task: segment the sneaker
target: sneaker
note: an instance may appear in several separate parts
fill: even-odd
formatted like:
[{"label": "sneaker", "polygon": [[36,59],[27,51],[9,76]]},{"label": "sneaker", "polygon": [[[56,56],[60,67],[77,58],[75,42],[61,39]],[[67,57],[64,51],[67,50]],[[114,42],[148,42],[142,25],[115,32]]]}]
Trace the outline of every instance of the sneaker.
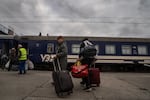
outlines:
[{"label": "sneaker", "polygon": [[25,70],[23,74],[26,74],[26,72]]},{"label": "sneaker", "polygon": [[84,90],[87,92],[91,92],[92,90],[92,88],[85,88]]}]

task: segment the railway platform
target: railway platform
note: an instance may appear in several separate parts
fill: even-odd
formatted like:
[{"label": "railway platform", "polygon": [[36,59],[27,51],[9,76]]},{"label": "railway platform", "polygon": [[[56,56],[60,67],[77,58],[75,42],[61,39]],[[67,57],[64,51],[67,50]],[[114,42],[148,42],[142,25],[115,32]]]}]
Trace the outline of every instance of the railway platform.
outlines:
[{"label": "railway platform", "polygon": [[18,75],[16,71],[9,71],[11,72],[0,70],[0,100],[150,100],[150,73],[118,73],[112,72],[114,73],[106,72],[102,72],[101,75],[101,83],[100,87],[93,87],[93,88],[92,92],[85,92],[79,84],[81,80],[73,78],[74,85],[74,89],[73,94],[69,95],[70,96],[65,96],[61,98],[57,97],[57,96],[54,91],[54,86],[51,84],[52,80],[51,76],[52,72],[50,71],[30,71],[25,75]]}]

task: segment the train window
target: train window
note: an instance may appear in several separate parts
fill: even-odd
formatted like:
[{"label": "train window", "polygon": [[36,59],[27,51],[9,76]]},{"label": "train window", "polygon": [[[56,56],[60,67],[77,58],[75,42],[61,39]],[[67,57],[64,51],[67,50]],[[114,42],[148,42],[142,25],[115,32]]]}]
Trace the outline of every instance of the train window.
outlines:
[{"label": "train window", "polygon": [[138,54],[141,55],[147,55],[148,54],[147,49],[147,47],[145,46],[138,46]]},{"label": "train window", "polygon": [[132,53],[132,49],[130,45],[123,45],[122,48],[122,54],[127,55],[133,54]]},{"label": "train window", "polygon": [[75,54],[79,54],[80,50],[80,45],[78,44],[73,44],[72,47],[72,53]]},{"label": "train window", "polygon": [[116,54],[116,50],[115,45],[106,45],[105,48],[105,53],[108,54]]},{"label": "train window", "polygon": [[54,51],[54,44],[50,43],[48,43],[47,46],[47,53],[53,53]]}]

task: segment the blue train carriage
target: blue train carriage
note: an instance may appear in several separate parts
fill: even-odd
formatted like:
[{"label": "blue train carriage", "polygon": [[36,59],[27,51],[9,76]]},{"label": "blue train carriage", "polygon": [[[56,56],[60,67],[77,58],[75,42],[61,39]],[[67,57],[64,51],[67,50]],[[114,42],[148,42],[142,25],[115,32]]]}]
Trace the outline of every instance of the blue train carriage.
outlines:
[{"label": "blue train carriage", "polygon": [[[150,39],[148,38],[119,38],[101,37],[89,37],[89,41],[90,39],[95,45],[98,51],[97,55],[97,59],[96,63],[100,65],[98,66],[104,66],[105,68],[110,67],[109,69],[115,65],[115,68],[119,68],[121,67],[116,67],[118,65],[118,66],[131,65],[129,66],[138,65],[142,65],[149,66],[150,62]],[[55,54],[56,38],[58,37],[52,36],[24,36],[18,41],[21,43],[23,43],[28,47],[29,57],[35,64],[52,62],[51,61],[51,57],[52,59],[53,54]],[[70,63],[74,63],[78,57],[80,43],[84,37],[74,37],[66,36],[65,38],[68,48],[68,62]]]},{"label": "blue train carriage", "polygon": [[[44,64],[42,63],[47,63],[51,62],[54,55],[55,55],[55,51],[57,40],[56,42],[57,37],[55,36],[22,36],[18,39],[19,43],[23,44],[24,47],[27,48],[29,55],[29,59],[33,61],[36,65],[37,62],[37,64],[41,63]],[[80,42],[81,42],[83,38],[75,37],[65,37],[66,42],[68,49],[68,61],[69,63],[74,62],[76,61],[78,53],[79,53]]]},{"label": "blue train carriage", "polygon": [[12,48],[13,48],[15,44],[15,39],[14,41],[15,36],[11,35],[0,35],[0,55],[6,54],[8,57],[11,49]]},{"label": "blue train carriage", "polygon": [[[89,41],[90,39],[95,45],[97,49],[97,57],[96,55],[97,60],[96,62],[98,67],[101,67],[102,70],[111,70],[113,69],[117,71],[126,70],[126,71],[131,70],[141,70],[146,69],[149,67],[150,61],[150,38],[120,38],[102,37],[89,37]],[[83,37],[69,37],[65,40],[67,40],[67,44],[69,49],[68,61],[71,62],[75,62],[79,52],[80,42],[82,41]]]},{"label": "blue train carriage", "polygon": [[109,70],[114,69],[118,71],[130,71],[141,70],[145,70],[149,69],[150,59],[150,39],[148,38],[100,38],[99,45],[99,52],[98,61],[96,62],[103,64],[103,70]]}]

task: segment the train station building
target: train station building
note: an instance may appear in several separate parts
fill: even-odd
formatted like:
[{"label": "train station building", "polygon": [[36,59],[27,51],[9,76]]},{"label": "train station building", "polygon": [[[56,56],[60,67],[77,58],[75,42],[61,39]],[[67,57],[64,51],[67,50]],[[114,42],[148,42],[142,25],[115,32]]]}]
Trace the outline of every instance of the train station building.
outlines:
[{"label": "train station building", "polygon": [[0,25],[0,35],[14,35],[14,32],[12,27],[7,28],[7,27],[1,24]]}]

